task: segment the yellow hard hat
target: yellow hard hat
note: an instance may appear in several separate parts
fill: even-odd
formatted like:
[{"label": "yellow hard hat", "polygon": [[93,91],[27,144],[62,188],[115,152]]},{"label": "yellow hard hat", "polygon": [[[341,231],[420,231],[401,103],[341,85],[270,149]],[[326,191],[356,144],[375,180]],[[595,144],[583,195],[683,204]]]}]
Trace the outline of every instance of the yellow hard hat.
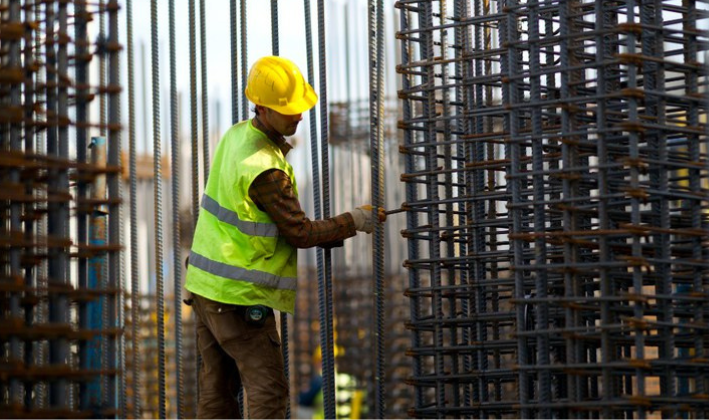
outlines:
[{"label": "yellow hard hat", "polygon": [[317,101],[318,97],[311,85],[307,83],[297,66],[290,60],[275,56],[268,56],[260,59],[254,63],[250,70],[245,95],[254,104],[264,106],[285,115],[293,115],[302,113],[312,108]]}]

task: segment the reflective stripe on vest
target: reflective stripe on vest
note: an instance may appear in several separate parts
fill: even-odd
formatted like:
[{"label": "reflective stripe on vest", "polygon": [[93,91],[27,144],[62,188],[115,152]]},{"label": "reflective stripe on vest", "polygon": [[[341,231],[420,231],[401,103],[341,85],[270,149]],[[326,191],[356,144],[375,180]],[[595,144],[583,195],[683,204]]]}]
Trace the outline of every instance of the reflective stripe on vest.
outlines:
[{"label": "reflective stripe on vest", "polygon": [[277,225],[270,223],[265,223],[246,221],[240,219],[237,213],[223,207],[215,200],[210,197],[205,193],[203,196],[201,207],[213,214],[219,221],[232,225],[238,228],[242,233],[253,236],[274,237],[278,236]]},{"label": "reflective stripe on vest", "polygon": [[297,279],[293,277],[283,277],[261,271],[246,269],[211,260],[203,256],[192,251],[189,258],[189,264],[194,266],[211,274],[234,280],[247,281],[256,284],[282,290],[296,290]]}]

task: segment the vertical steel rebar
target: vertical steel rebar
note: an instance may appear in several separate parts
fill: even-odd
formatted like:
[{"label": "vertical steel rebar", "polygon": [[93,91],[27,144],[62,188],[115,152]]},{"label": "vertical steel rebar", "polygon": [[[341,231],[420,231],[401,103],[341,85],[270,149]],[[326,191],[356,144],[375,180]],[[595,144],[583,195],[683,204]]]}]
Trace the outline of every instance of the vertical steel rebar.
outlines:
[{"label": "vertical steel rebar", "polygon": [[208,80],[207,57],[207,37],[206,4],[205,0],[200,0],[200,41],[201,45],[200,50],[201,63],[202,107],[201,111],[202,121],[203,158],[203,170],[205,185],[209,175],[210,163],[210,147],[209,124]]},{"label": "vertical steel rebar", "polygon": [[[199,215],[200,191],[199,162],[199,135],[197,83],[197,58],[196,35],[196,0],[188,0],[189,17],[190,69],[190,131],[191,135],[190,139],[191,149],[191,191],[192,229],[196,228]],[[198,345],[196,328],[194,333],[195,341],[195,353],[197,356],[194,381],[195,385],[195,394],[197,401],[199,398],[199,372],[201,368],[201,358]],[[196,314],[192,310],[192,316],[196,323]]]},{"label": "vertical steel rebar", "polygon": [[[537,204],[533,205],[533,225],[536,230],[540,230],[546,223],[547,216],[544,202],[545,194],[544,164],[543,147],[545,141],[542,124],[542,107],[538,105],[541,101],[541,79],[539,75],[541,70],[540,56],[541,52],[539,20],[535,18],[539,13],[539,4],[538,0],[534,0],[528,3],[530,17],[528,37],[529,58],[531,121],[531,137],[532,169],[535,174],[532,178],[533,190],[533,201]],[[545,335],[538,335],[536,345],[536,364],[539,368],[538,377],[538,392],[537,401],[541,405],[538,415],[543,418],[551,417],[551,412],[548,406],[551,401],[551,377],[548,368],[550,364],[549,347],[549,338]],[[535,285],[537,298],[544,299],[548,297],[548,275],[546,267],[547,261],[547,249],[546,238],[539,236],[534,241],[534,262],[536,270]],[[534,315],[536,322],[535,328],[542,330],[549,327],[548,305],[543,302],[536,305]]]},{"label": "vertical steel rebar", "polygon": [[[325,417],[334,418],[335,407],[334,394],[334,370],[332,357],[327,356],[333,352],[327,353],[330,332],[328,320],[328,316],[327,299],[329,295],[326,277],[324,249],[317,248],[315,251],[316,255],[318,286],[319,330],[323,384],[323,400]],[[324,142],[323,138],[318,136],[316,110],[312,107],[310,115],[311,151],[313,187],[314,214],[316,219],[324,218],[323,204],[324,200],[321,195],[321,178],[320,174],[321,166],[324,170],[327,166],[321,165],[318,158],[324,147],[318,147],[318,138]],[[313,42],[312,31],[310,0],[304,0],[304,8],[306,35],[306,48],[308,72],[308,81],[312,83],[314,79]],[[321,91],[319,101],[322,108],[324,99]],[[326,131],[322,131],[321,125],[321,136],[325,136]],[[321,119],[324,112],[321,111]]]},{"label": "vertical steel rebar", "polygon": [[[436,408],[438,417],[443,415],[447,402],[445,397],[446,393],[446,383],[443,378],[445,366],[445,354],[436,354],[434,358],[434,370],[437,376],[435,387],[437,398]],[[436,144],[438,135],[436,128],[433,124],[429,124],[424,130],[423,134],[424,142],[429,145],[425,149],[424,168],[429,172],[438,167],[438,148]],[[433,298],[431,307],[432,315],[437,318],[443,318],[443,305],[441,289],[442,284],[441,267],[435,265],[431,271],[431,285],[433,289]],[[439,194],[437,177],[433,174],[426,176],[425,185],[426,196],[431,200],[438,200]],[[419,16],[419,26],[427,28],[432,28],[434,24],[433,19],[433,4],[424,4],[422,12]],[[432,94],[422,104],[422,114],[424,118],[433,119],[436,112],[435,106],[436,98]],[[428,65],[424,70],[421,79],[423,85],[431,89],[435,86],[435,72],[436,68],[432,65]],[[431,33],[425,33],[420,47],[426,56],[433,56],[435,42]],[[440,224],[439,206],[435,205],[428,208],[427,215],[429,224],[436,229]],[[432,235],[429,239],[428,244],[432,258],[441,258],[441,248],[439,239]],[[435,347],[443,347],[443,327],[438,324],[434,326],[433,338]]]},{"label": "vertical steel rebar", "polygon": [[[109,202],[108,207],[109,224],[108,237],[110,248],[108,252],[108,282],[109,292],[107,301],[108,305],[109,330],[107,351],[109,355],[107,368],[109,372],[108,389],[108,407],[112,409],[119,409],[119,395],[120,385],[118,376],[121,370],[119,350],[122,322],[118,315],[123,313],[119,307],[122,303],[121,272],[122,227],[120,206],[121,202],[121,186],[120,171],[112,171],[107,176],[107,186]],[[107,45],[109,70],[108,79],[108,165],[120,169],[122,148],[120,110],[121,105],[120,100],[121,85],[119,72],[120,68],[119,56],[120,52],[118,16],[119,10],[118,0],[109,0],[108,7],[109,32]]]},{"label": "vertical steel rebar", "polygon": [[[664,262],[672,259],[669,251],[670,235],[666,233],[658,233],[652,236],[655,244],[655,252],[661,260],[657,267],[658,279],[655,283],[657,293],[670,296],[673,292],[671,281],[671,266]],[[668,326],[674,317],[674,308],[670,301],[664,300],[657,302],[661,312],[657,319],[665,324],[658,333],[663,337],[664,344],[658,347],[658,354],[660,358],[668,358],[675,353],[675,342],[672,328]],[[648,91],[665,91],[664,64],[650,62],[642,67],[644,83]],[[663,43],[654,30],[644,29],[641,37],[644,41],[642,45],[642,55],[651,56],[659,54],[663,51]],[[665,201],[653,202],[652,209],[653,224],[667,232],[670,227],[669,203]],[[668,161],[667,136],[662,132],[657,132],[652,135],[648,141],[649,146],[658,162],[664,162]],[[662,8],[658,8],[652,3],[641,3],[640,20],[644,27],[656,26],[662,20]],[[653,95],[649,101],[646,110],[646,114],[656,119],[661,126],[667,123],[665,112],[666,103],[664,98]],[[677,398],[676,375],[673,369],[665,366],[663,374],[660,378],[660,392],[672,398]],[[656,164],[656,169],[651,172],[651,184],[660,190],[667,190],[669,185],[668,171]],[[662,410],[662,417],[677,417],[677,407]]]},{"label": "vertical steel rebar", "polygon": [[153,171],[155,218],[155,245],[157,312],[158,366],[159,398],[158,410],[160,418],[166,418],[166,366],[164,311],[163,247],[162,242],[163,235],[162,218],[162,179],[161,154],[160,93],[158,27],[159,20],[158,15],[157,0],[151,0],[151,51],[152,91],[153,145]]},{"label": "vertical steel rebar", "polygon": [[[76,18],[74,36],[76,43],[76,81],[77,85],[76,98],[76,120],[84,123],[87,119],[89,73],[88,72],[87,12],[85,2],[77,2],[75,9]],[[78,163],[87,163],[87,157],[86,152],[88,148],[87,135],[87,127],[82,124],[77,124],[76,131],[76,159]],[[77,212],[77,242],[80,246],[88,244],[87,211]],[[79,408],[86,411],[93,403],[90,399],[95,392],[88,387],[90,382],[84,382],[79,385]],[[88,270],[88,262],[86,257],[80,257],[77,264],[78,272],[78,287],[89,289]],[[78,309],[79,313],[79,324],[82,329],[89,329],[91,324],[90,304],[86,302],[81,302]],[[81,362],[80,366],[85,369],[89,367],[89,355],[92,351],[87,340],[82,340],[79,344],[79,351]],[[87,182],[79,180],[76,187],[77,200],[83,200],[87,198]]]},{"label": "vertical steel rebar", "polygon": [[231,64],[231,125],[236,124],[239,120],[239,100],[240,96],[239,92],[238,75],[238,57],[237,24],[237,4],[235,0],[230,1],[230,30]]},{"label": "vertical steel rebar", "polygon": [[[635,352],[633,356],[641,360],[646,359],[646,348],[644,328],[640,323],[635,325],[634,340]],[[636,382],[629,391],[634,395],[641,399],[646,397],[646,375],[643,368],[637,367],[634,373]],[[641,138],[640,130],[630,128],[629,133],[629,150],[630,160],[639,158]],[[632,291],[637,292],[642,292],[645,282],[642,265],[638,264],[632,267]],[[641,105],[636,97],[628,97],[628,122],[639,124],[640,120],[639,109]],[[631,224],[636,225],[641,225],[641,198],[636,195],[631,195]],[[632,258],[640,261],[643,257],[640,233],[633,233],[630,238],[632,242]],[[632,64],[627,67],[627,88],[632,89],[637,88],[638,76],[638,66]],[[641,177],[640,168],[633,166],[630,170],[630,188],[637,191],[640,187]],[[638,322],[645,317],[644,304],[637,302],[633,302],[633,316]],[[626,43],[628,54],[635,54],[637,46],[634,32],[628,32]],[[630,25],[636,23],[635,1],[628,2],[627,20]],[[639,404],[636,409],[638,416],[644,419],[647,415],[645,407]],[[646,44],[649,39],[643,39],[641,43]]]},{"label": "vertical steel rebar", "polygon": [[[39,264],[37,286],[40,290],[38,294],[41,300],[37,312],[37,324],[46,324],[48,317],[48,262],[46,259]],[[43,87],[46,77],[46,70],[41,67],[36,70],[34,95],[37,102],[43,100]],[[42,410],[48,407],[48,393],[49,385],[47,381],[38,383],[36,406]],[[46,131],[36,130],[33,135],[37,154],[47,155]],[[37,361],[39,366],[46,366],[48,362],[48,343],[45,339],[39,341],[37,351]],[[42,54],[42,44],[41,37],[35,34],[31,44],[27,45],[32,47],[35,59]],[[48,224],[47,217],[43,217],[38,220],[37,233],[38,237],[46,237]],[[34,13],[37,26],[37,34],[41,29],[40,8],[36,8]],[[34,192],[38,199],[43,199],[47,197],[47,191],[39,189]],[[35,117],[38,125],[47,120],[36,112]],[[42,244],[37,248],[38,252],[48,254],[47,248]],[[77,82],[79,78],[81,65],[77,62]],[[79,100],[77,102],[77,114],[80,108]],[[79,192],[80,187],[76,186]]]},{"label": "vertical steel rebar", "polygon": [[[413,46],[409,39],[403,38],[401,44],[401,58],[402,66],[408,65],[416,58],[412,57]],[[422,310],[421,301],[414,293],[411,297],[410,314],[411,321],[415,323],[420,320]],[[408,273],[408,286],[410,290],[418,290],[421,283],[420,272],[416,267],[410,266]],[[403,8],[400,12],[400,28],[402,32],[409,31],[412,26],[410,12]],[[406,202],[416,202],[418,198],[418,190],[416,185],[412,183],[406,183]],[[419,243],[415,241],[408,241],[407,248],[409,260],[417,260],[420,254]],[[409,91],[414,83],[414,77],[409,73],[402,71],[401,84],[401,91]],[[410,231],[418,227],[418,212],[406,212],[406,228]],[[408,153],[404,155],[405,164],[404,169],[406,173],[413,173],[416,169],[416,160],[413,154]],[[411,130],[404,130],[403,139],[404,150],[409,150],[415,142],[415,132]],[[421,357],[414,357],[412,373],[414,377],[422,377],[424,365]],[[411,121],[413,114],[411,101],[402,101],[402,120]],[[414,396],[414,407],[420,407],[425,404],[424,400],[425,396],[423,387],[415,387]],[[412,329],[411,338],[413,348],[420,348],[423,341],[421,331],[417,329]],[[408,260],[403,263],[409,265]]]},{"label": "vertical steel rebar", "polygon": [[[685,0],[681,3],[685,9],[683,18],[683,36],[686,48],[684,48],[684,59],[696,64],[699,55],[698,38],[692,29],[698,27],[699,22],[698,17],[699,9],[695,0]],[[706,213],[706,207],[698,200],[687,200],[692,228],[707,228]],[[689,160],[696,162],[701,155],[700,138],[696,132],[687,136],[689,141],[687,148]],[[706,291],[706,281],[702,279],[702,268],[695,266],[691,269],[692,292]],[[691,94],[699,90],[699,69],[687,72],[685,76],[686,89],[684,94]],[[689,127],[697,127],[699,123],[700,108],[695,101],[686,108],[686,120]],[[689,191],[695,194],[702,190],[699,171],[691,167],[687,172],[689,187]],[[707,261],[706,252],[702,247],[700,238],[695,237],[691,240],[692,258],[698,261]],[[705,354],[708,341],[706,335],[695,334],[694,339],[694,354]],[[709,382],[705,376],[701,376],[695,380],[696,393],[706,393]],[[694,311],[694,319],[707,318],[707,309],[695,306]],[[697,414],[703,417],[709,411],[705,405]],[[704,143],[705,147],[709,146],[709,139],[705,139]],[[704,153],[705,158],[709,151],[705,148]],[[701,369],[701,373],[706,374],[706,369]],[[707,119],[707,109],[703,113]],[[707,50],[704,46],[705,56]],[[706,90],[706,78],[704,82]]]},{"label": "vertical steel rebar", "polygon": [[[34,118],[34,102],[35,78],[33,68],[26,65],[23,71],[24,76],[23,89],[23,119],[24,153],[29,154],[36,153],[34,142],[35,138],[33,133],[35,129]],[[34,202],[26,202],[23,211],[26,216],[23,225],[24,240],[32,241],[36,233],[34,217],[36,217]],[[34,62],[33,39],[35,34],[30,25],[25,31],[23,38],[24,44],[22,50],[23,59],[25,63]],[[34,364],[34,352],[42,345],[26,341],[24,345],[23,363],[27,366]],[[24,271],[24,285],[28,288],[35,288],[37,284],[37,271],[35,266],[27,265]],[[42,309],[37,305],[25,305],[25,323],[29,327],[37,322],[37,312]],[[32,397],[35,389],[34,384],[28,381],[23,384],[25,388],[23,403],[25,407],[33,407]],[[34,195],[32,181],[28,177],[24,182],[24,193],[29,196]],[[34,16],[32,8],[24,8],[24,22],[34,22]]]},{"label": "vertical steel rebar", "polygon": [[[121,178],[125,167],[123,131],[125,127],[122,122],[123,121],[121,95],[115,99],[117,108],[114,117],[120,129],[117,139],[119,143],[118,162],[120,173],[116,175],[118,179],[117,194],[118,198],[117,219],[117,240],[118,244],[117,261],[117,276],[118,280],[116,286],[116,332],[118,336],[116,345],[117,359],[116,363],[117,379],[117,415],[123,418],[128,418],[128,408],[127,351],[126,338],[125,333],[128,316],[126,311],[127,281],[125,254],[125,242],[124,231],[126,222],[124,208],[124,183]],[[116,67],[116,79],[120,81],[123,77],[121,73],[121,58],[119,54],[114,60]],[[117,33],[120,26],[117,15],[114,22]],[[118,43],[114,47],[122,51],[122,46]],[[122,94],[123,90],[120,82],[117,87]],[[116,3],[115,7],[120,11],[120,6]]]},{"label": "vertical steel rebar", "polygon": [[272,54],[275,56],[279,56],[279,45],[278,8],[278,0],[270,0],[271,24],[271,32]]},{"label": "vertical steel rebar", "polygon": [[[98,68],[98,81],[99,89],[105,89],[107,84],[106,71],[106,53],[105,46],[106,40],[105,19],[105,6],[106,0],[99,0],[97,5],[99,13],[99,26],[97,43],[100,50]],[[106,136],[107,110],[107,106],[106,95],[99,95],[99,120],[100,124],[99,131],[101,136]]]},{"label": "vertical steel rebar", "polygon": [[[329,387],[333,379],[325,374],[330,370],[331,359],[326,357],[325,349],[327,341],[326,301],[326,286],[324,264],[324,253],[322,249],[315,248],[317,271],[317,283],[319,323],[319,338],[321,357],[321,375],[323,379],[323,402],[326,416],[334,410],[334,401],[328,399],[329,395]],[[310,126],[310,137],[312,172],[314,216],[317,220],[323,218],[321,191],[321,181],[319,161],[320,148],[318,147],[317,114],[315,108],[311,108],[309,116]],[[306,37],[306,51],[308,82],[314,85],[314,73],[313,44],[310,0],[304,0],[304,14]],[[321,107],[323,99],[321,94],[320,99]]]},{"label": "vertical steel rebar", "polygon": [[248,101],[245,95],[244,90],[247,85],[248,68],[247,51],[248,53],[247,34],[247,0],[240,0],[240,34],[241,56],[241,84],[242,88],[241,95],[241,120],[247,120],[249,115],[248,105]]},{"label": "vertical steel rebar", "polygon": [[[323,249],[323,277],[324,307],[325,313],[321,318],[321,332],[323,328],[323,320],[325,335],[321,334],[321,343],[323,366],[323,389],[324,413],[327,418],[335,418],[336,414],[335,366],[333,337],[332,272],[332,255],[330,249]],[[318,0],[317,20],[318,34],[319,88],[320,118],[320,158],[322,177],[322,217],[326,219],[330,217],[330,197],[331,191],[329,179],[330,171],[328,129],[327,64],[325,14],[325,0]]]},{"label": "vertical steel rebar", "polygon": [[[314,211],[314,215],[316,219],[322,218],[320,179],[320,168],[318,164],[319,149],[318,144],[317,121],[317,115],[316,108],[314,107],[309,110],[309,117],[310,127],[309,127],[311,151]],[[314,85],[314,71],[313,44],[310,0],[304,0],[304,15],[306,38],[306,53],[308,82]],[[320,259],[322,254],[319,249],[316,249],[317,258]],[[321,272],[318,270],[318,284],[322,283],[320,278]],[[322,263],[318,262],[318,268]]]},{"label": "vertical steel rebar", "polygon": [[199,144],[199,135],[197,85],[196,28],[196,14],[195,10],[196,4],[196,0],[189,0],[188,4],[189,14],[190,69],[190,119],[191,141],[192,175],[192,180],[191,184],[192,190],[192,207],[193,229],[196,225],[199,213]]},{"label": "vertical steel rebar", "polygon": [[[108,330],[111,320],[109,312],[111,311],[110,304],[109,289],[111,280],[109,272],[111,268],[107,255],[101,255],[97,258],[100,262],[96,265],[97,271],[95,288],[100,291],[94,322],[99,322],[93,326],[98,330]],[[108,335],[101,334],[97,337],[99,347],[97,351],[98,367],[101,373],[99,388],[100,392],[99,407],[108,407],[111,396],[109,393],[110,381],[109,369],[110,363],[109,343],[111,339]],[[97,42],[104,61],[104,66],[100,66],[99,77],[100,89],[107,92],[107,80],[105,70],[105,56],[107,52],[107,40],[104,31]],[[100,225],[98,229],[104,231],[107,237],[109,228],[112,218],[106,214],[105,208],[95,208],[94,214],[99,213],[101,217],[94,217],[94,229],[97,229],[96,225]],[[99,103],[100,125],[101,138],[106,139],[108,121],[107,116],[107,103],[105,95],[101,95],[101,99]],[[104,5],[100,3],[99,8],[103,9]],[[108,153],[106,153],[106,161],[108,158]]]},{"label": "vertical steel rebar", "polygon": [[129,169],[130,223],[131,282],[131,335],[132,367],[131,371],[132,377],[132,415],[134,419],[141,418],[141,400],[140,373],[141,360],[139,335],[140,331],[140,301],[139,297],[140,289],[140,275],[138,255],[138,236],[137,169],[137,152],[135,118],[135,97],[134,64],[133,21],[133,0],[127,0],[126,5],[127,46],[128,116]]},{"label": "vertical steel rebar", "polygon": [[[19,246],[13,246],[8,253],[9,271],[5,273],[10,281],[21,281],[22,277],[21,257],[22,251]],[[21,230],[21,220],[22,204],[18,201],[11,201],[9,205],[9,220],[3,220],[4,224],[9,225],[10,235],[19,234]],[[22,153],[21,134],[21,123],[16,121],[9,124],[9,139],[5,137],[5,147],[9,146],[9,151],[16,153]],[[21,70],[21,39],[15,39],[9,42],[7,63],[9,68],[17,71]],[[23,402],[24,384],[21,384],[19,378],[11,378],[9,382],[9,405],[17,407],[21,406]],[[9,312],[13,323],[23,322],[22,318],[23,314],[20,300],[21,294],[12,292],[9,296]],[[9,338],[9,360],[15,363],[21,363],[22,359],[20,337],[12,334]],[[21,21],[21,5],[19,0],[13,0],[8,3],[8,21],[17,26]],[[19,110],[21,104],[21,85],[18,83],[9,87],[9,106]],[[13,184],[20,185],[20,168],[12,168],[9,174],[8,181]]]},{"label": "vertical steel rebar", "polygon": [[[573,44],[568,40],[572,29],[569,25],[565,25],[560,28],[559,33],[562,39],[560,42],[559,63],[562,68],[568,68],[571,62],[570,51]],[[567,392],[567,397],[572,404],[579,404],[581,397],[581,381],[578,375],[569,375],[566,382]],[[570,336],[565,338],[564,344],[567,348],[564,356],[567,363],[578,363],[581,359],[579,340],[574,337]],[[561,164],[565,167],[575,168],[578,162],[576,148],[569,142],[564,142],[561,148]],[[563,278],[564,289],[563,296],[568,297],[575,296],[578,292],[579,275],[568,271]],[[570,85],[571,78],[568,70],[560,73],[559,97],[561,101],[567,100],[573,94]],[[567,208],[563,210],[562,222],[563,230],[567,232],[575,230],[578,223],[578,216]],[[578,197],[578,182],[567,177],[562,182],[562,196],[567,197]],[[560,110],[561,117],[560,121],[562,132],[570,132],[575,121],[573,116],[566,107]],[[571,263],[577,263],[580,259],[578,245],[569,242],[565,244],[563,252]],[[564,327],[571,328],[579,323],[578,313],[569,307],[564,309]],[[559,8],[559,16],[561,20],[568,21],[568,13],[573,11],[573,2],[568,2],[571,4]],[[579,418],[568,412],[570,417]]]},{"label": "vertical steel rebar", "polygon": [[[484,265],[476,259],[461,274],[460,285],[469,284],[474,288],[474,298],[461,300],[461,310],[470,315],[488,311],[484,302],[487,295],[485,288],[480,286],[480,281],[484,276]],[[469,227],[466,240],[461,243],[461,256],[465,252],[476,254],[481,252],[481,226],[476,222],[484,218],[482,208],[484,202],[467,203],[463,206],[465,225]],[[472,399],[480,402],[488,400],[488,389],[486,385],[486,358],[484,346],[480,348],[468,361],[464,359],[463,364],[468,364],[470,368],[482,372],[477,379],[470,386],[463,389],[463,401],[466,393],[472,392]],[[471,32],[462,27],[454,40],[464,43],[458,54],[463,56],[468,49],[482,51],[486,48],[484,34],[485,29],[480,25],[475,25]],[[484,187],[484,169],[475,169],[462,173],[463,195],[472,196],[480,194]],[[482,108],[483,99],[482,84],[476,84],[474,88],[456,93],[456,100],[468,107]],[[466,142],[456,151],[465,161],[469,160],[475,163],[484,161],[481,149],[485,144],[478,142]],[[473,63],[463,62],[458,70],[462,80],[467,81],[483,75],[483,58],[477,56]],[[462,131],[479,134],[484,132],[483,117],[478,115],[474,117],[459,117]],[[463,330],[468,333],[468,342],[471,338],[476,342],[483,343],[488,332],[483,322],[477,322]],[[480,16],[485,14],[484,2],[477,0],[470,4],[458,5],[458,14],[469,15],[471,6],[473,15]],[[486,410],[474,412],[473,417],[487,418]],[[446,224],[449,224],[450,212],[448,210]],[[447,242],[449,254],[451,238]]]},{"label": "vertical steel rebar", "polygon": [[[46,45],[46,62],[48,67],[46,83],[47,119],[47,153],[54,156],[59,160],[66,161],[68,149],[66,132],[59,133],[59,115],[66,115],[66,109],[60,109],[59,103],[58,82],[58,60],[55,43],[57,35],[54,29],[54,24],[56,17],[55,2],[49,2],[45,4]],[[68,236],[69,207],[66,198],[49,206],[48,235],[64,239]],[[48,275],[54,284],[65,286],[69,284],[68,266],[69,262],[68,249],[51,247]],[[49,322],[61,325],[69,324],[69,300],[67,294],[50,295],[49,308]],[[71,409],[70,398],[71,398],[70,385],[66,378],[50,383],[49,407]],[[67,337],[57,337],[50,341],[49,363],[52,365],[69,366],[69,341]],[[60,195],[67,194],[69,185],[67,169],[57,169],[51,176],[48,194]]]},{"label": "vertical steel rebar", "polygon": [[175,373],[176,395],[176,418],[180,419],[184,417],[183,397],[182,322],[182,264],[181,251],[180,182],[180,167],[181,145],[179,134],[178,108],[176,78],[177,67],[176,60],[175,19],[175,7],[174,0],[170,0],[169,5],[170,91],[171,165],[172,216],[173,260],[173,309],[175,321]]},{"label": "vertical steel rebar", "polygon": [[375,221],[375,230],[372,238],[373,252],[372,256],[373,266],[373,295],[376,321],[374,335],[377,342],[374,349],[375,365],[374,373],[375,387],[375,417],[384,419],[386,410],[385,402],[384,319],[384,261],[385,257],[384,230],[383,224],[378,221],[378,208],[386,208],[384,185],[384,88],[384,13],[382,1],[369,1],[368,7],[369,11],[369,72],[370,88],[369,92],[370,112],[370,140],[372,180],[371,192],[372,213]]},{"label": "vertical steel rebar", "polygon": [[[597,150],[599,165],[599,172],[598,187],[600,199],[598,209],[599,229],[611,229],[608,213],[609,204],[607,197],[609,192],[607,162],[608,154],[607,150],[606,117],[607,101],[601,101],[598,105],[596,120],[598,125],[597,144]],[[601,332],[600,354],[602,366],[602,388],[611,391],[613,388],[610,368],[606,367],[611,361],[612,355],[610,331],[606,330]],[[611,258],[607,237],[600,237],[599,241],[600,261],[602,265],[600,276],[600,293],[603,298],[611,295],[613,289],[611,284],[612,280],[608,268],[604,266]],[[602,31],[596,38],[596,57],[598,61],[602,61],[606,46]],[[607,72],[599,71],[596,91],[599,96],[607,94],[606,80]],[[601,323],[608,325],[612,323],[609,302],[601,302]],[[612,396],[612,392],[604,392],[601,400],[607,404],[603,406],[602,417],[608,417],[612,414],[607,405]],[[596,21],[603,23],[603,14],[600,5],[596,5],[595,13]]]}]

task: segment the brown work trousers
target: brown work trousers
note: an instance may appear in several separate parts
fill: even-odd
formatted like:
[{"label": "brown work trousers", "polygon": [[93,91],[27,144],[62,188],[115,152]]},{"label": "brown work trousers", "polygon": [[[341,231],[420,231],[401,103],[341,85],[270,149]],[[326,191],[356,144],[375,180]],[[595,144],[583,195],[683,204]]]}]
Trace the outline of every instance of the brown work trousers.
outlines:
[{"label": "brown work trousers", "polygon": [[256,419],[266,418],[280,419],[285,417],[289,390],[285,375],[280,340],[274,316],[270,314],[263,326],[255,326],[247,323],[243,316],[243,312],[238,306],[221,303],[193,294],[193,307],[196,313],[198,341],[198,346],[202,359],[197,418],[240,418],[238,401],[236,397],[239,385],[243,384],[246,396],[248,409],[248,417]]}]

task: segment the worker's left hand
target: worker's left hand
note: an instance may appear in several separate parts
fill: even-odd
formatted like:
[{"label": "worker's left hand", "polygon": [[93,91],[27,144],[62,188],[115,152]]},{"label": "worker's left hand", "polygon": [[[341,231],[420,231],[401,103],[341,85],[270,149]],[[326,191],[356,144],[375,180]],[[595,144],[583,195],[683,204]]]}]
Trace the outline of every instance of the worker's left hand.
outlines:
[{"label": "worker's left hand", "polygon": [[[373,207],[368,204],[356,208],[350,212],[354,220],[356,230],[365,232],[366,233],[372,233],[374,229]],[[377,215],[380,222],[384,222],[386,219],[385,209],[378,207]]]}]

